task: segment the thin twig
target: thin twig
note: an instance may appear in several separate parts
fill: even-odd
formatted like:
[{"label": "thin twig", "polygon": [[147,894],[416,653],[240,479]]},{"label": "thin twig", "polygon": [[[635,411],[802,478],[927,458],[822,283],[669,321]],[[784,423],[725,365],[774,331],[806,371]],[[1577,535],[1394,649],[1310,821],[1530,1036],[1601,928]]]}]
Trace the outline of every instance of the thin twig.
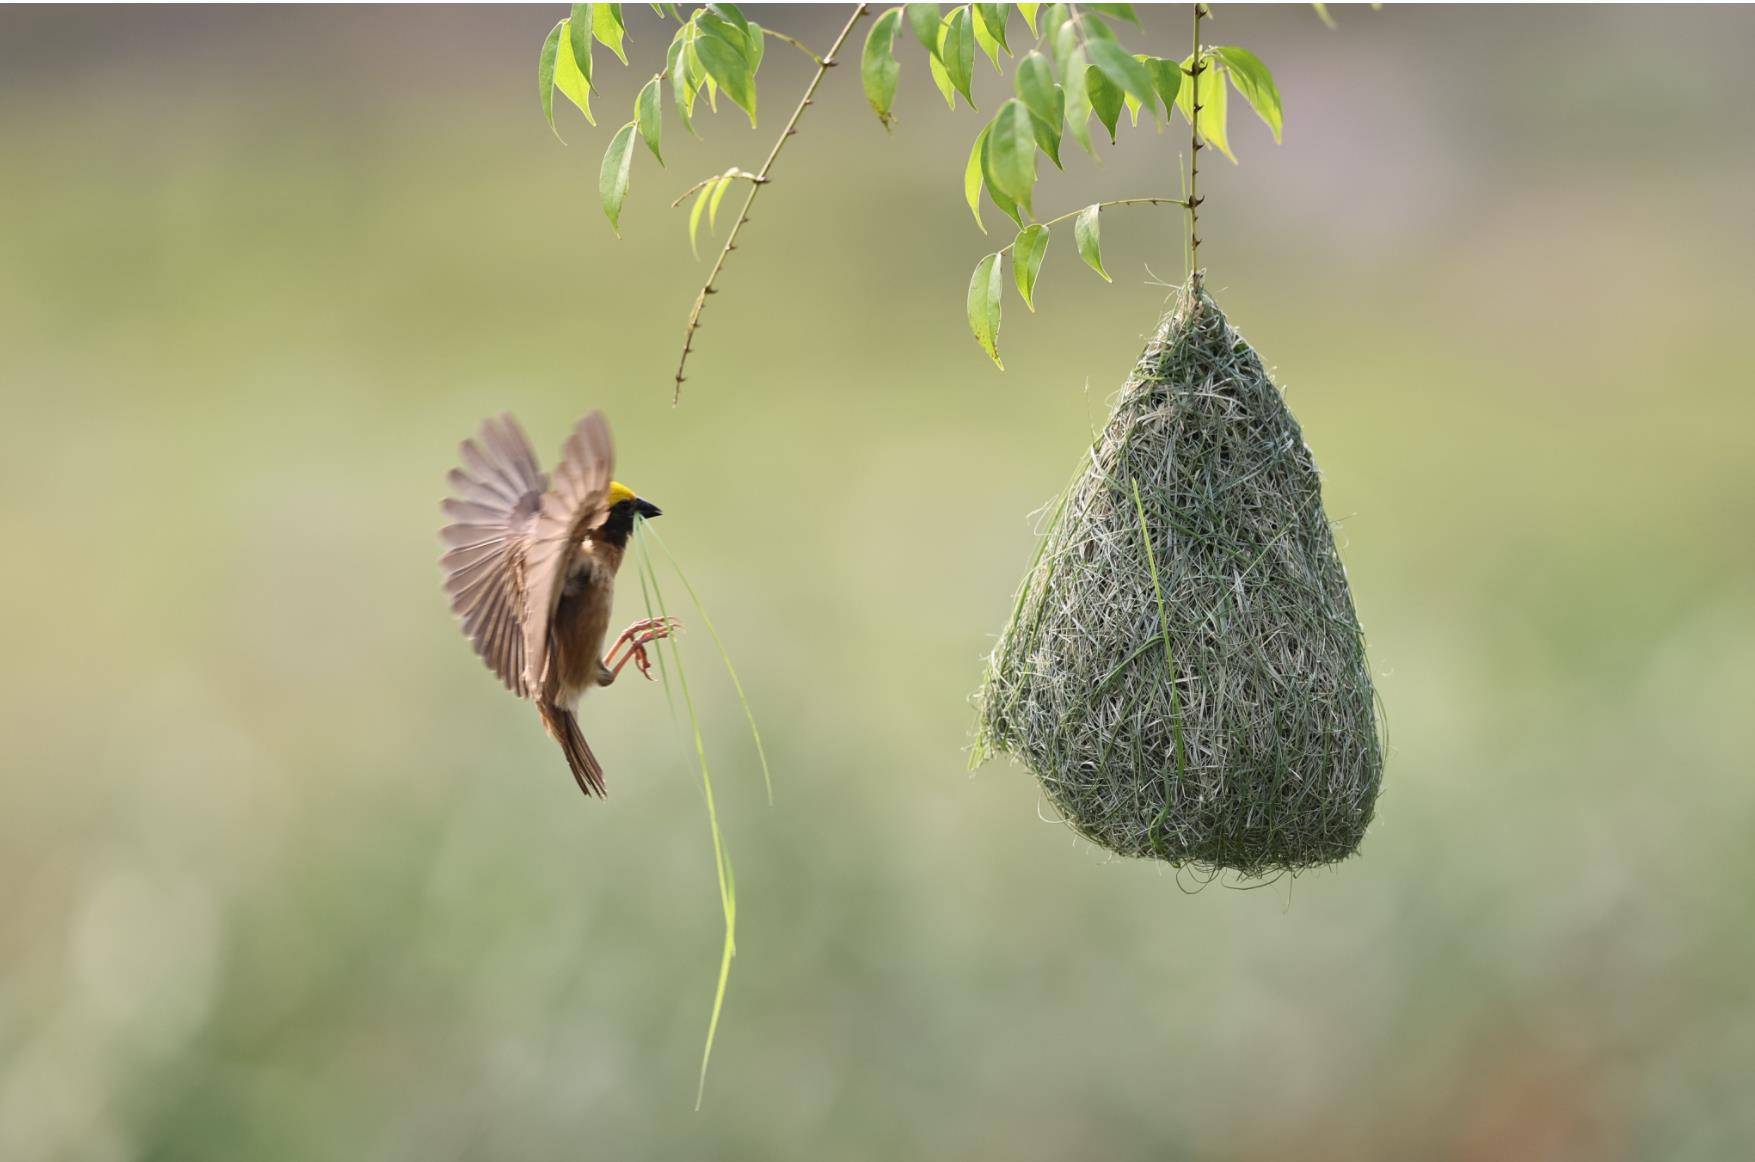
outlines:
[{"label": "thin twig", "polygon": [[[1154,197],[1132,197],[1099,202],[1095,204],[1100,208],[1108,208],[1132,205],[1172,205],[1186,207],[1188,203],[1181,199]],[[1086,206],[1035,224],[1049,230],[1055,225],[1076,217],[1090,208]],[[1000,248],[997,254],[1002,254],[1014,248],[1017,239]]]},{"label": "thin twig", "polygon": [[818,60],[816,70],[799,103],[752,183],[744,204],[709,275],[694,303],[687,322],[683,347],[675,377],[673,407],[679,402],[685,367],[707,298],[716,291],[715,283],[729,255],[736,247],[736,240],[749,215],[754,200],[768,181],[771,169],[786,142],[797,130],[798,125],[828,69],[836,65],[835,56],[869,7],[862,3],[857,5],[825,56]]}]

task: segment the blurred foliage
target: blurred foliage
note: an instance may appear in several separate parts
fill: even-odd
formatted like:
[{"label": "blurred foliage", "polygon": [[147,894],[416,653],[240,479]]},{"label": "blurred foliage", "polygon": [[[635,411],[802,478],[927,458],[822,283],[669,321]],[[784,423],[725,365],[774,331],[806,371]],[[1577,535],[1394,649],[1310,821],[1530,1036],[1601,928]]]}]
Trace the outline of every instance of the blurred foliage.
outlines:
[{"label": "blurred foliage", "polygon": [[[0,369],[7,570],[0,708],[0,1159],[669,1157],[1729,1158],[1755,1136],[1745,1083],[1755,1041],[1749,921],[1755,551],[1747,534],[1755,411],[1746,194],[1755,170],[1738,112],[1749,10],[1519,9],[1514,33],[1465,9],[1391,8],[1330,35],[1304,9],[1218,8],[1213,35],[1272,60],[1299,122],[1278,150],[1257,123],[1231,126],[1251,164],[1213,176],[1201,220],[1212,287],[1283,383],[1321,463],[1389,721],[1385,798],[1358,860],[1264,890],[1188,893],[1152,865],[1107,861],[1038,814],[1033,780],[1001,765],[964,775],[971,689],[1033,545],[1027,514],[1063,484],[1158,315],[1182,242],[1157,214],[1103,221],[1107,285],[1035,288],[1055,309],[1011,322],[1004,378],[968,340],[955,308],[980,249],[955,194],[968,128],[906,82],[894,108],[911,135],[886,137],[849,68],[823,85],[811,182],[766,193],[681,410],[668,397],[692,262],[683,230],[603,231],[588,150],[561,151],[530,111],[528,55],[550,21],[537,11],[4,9],[0,20]],[[486,675],[450,622],[438,583],[437,502],[457,441],[498,408],[518,411],[546,456],[588,406],[615,421],[623,477],[666,508],[664,529],[737,661],[775,770],[773,809],[729,685],[698,691],[740,890],[739,965],[702,1114],[689,1112],[721,931],[710,847],[687,741],[656,687],[620,684],[585,707],[612,795],[583,804],[548,738]],[[767,136],[729,108],[708,139],[664,138],[676,173],[720,173]],[[1173,139],[1105,165],[1102,196],[1130,193],[1174,164]],[[634,30],[601,99],[630,104],[664,46]],[[840,12],[750,11],[762,23],[822,44]],[[1628,74],[1654,43],[1691,44],[1688,69]],[[810,62],[776,51],[763,71],[804,81]],[[719,664],[699,630],[685,641],[694,674]]]}]

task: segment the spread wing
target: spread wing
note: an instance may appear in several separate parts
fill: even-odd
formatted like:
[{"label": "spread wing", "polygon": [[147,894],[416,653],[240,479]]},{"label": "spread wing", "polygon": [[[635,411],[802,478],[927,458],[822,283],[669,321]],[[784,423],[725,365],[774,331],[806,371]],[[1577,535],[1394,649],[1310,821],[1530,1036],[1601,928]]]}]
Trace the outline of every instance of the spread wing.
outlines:
[{"label": "spread wing", "polygon": [[607,516],[605,501],[613,470],[614,453],[608,423],[600,411],[593,411],[581,420],[562,448],[562,459],[535,516],[534,530],[525,553],[526,615],[523,626],[524,681],[531,692],[541,691],[548,659],[548,632],[568,571],[582,535],[602,524]]},{"label": "spread wing", "polygon": [[448,549],[440,559],[452,608],[479,656],[515,695],[527,696],[521,562],[534,529],[546,484],[526,435],[509,413],[484,422],[476,439],[465,440],[459,449],[464,467],[452,470],[448,477],[452,493],[441,506],[451,521],[439,534]]}]

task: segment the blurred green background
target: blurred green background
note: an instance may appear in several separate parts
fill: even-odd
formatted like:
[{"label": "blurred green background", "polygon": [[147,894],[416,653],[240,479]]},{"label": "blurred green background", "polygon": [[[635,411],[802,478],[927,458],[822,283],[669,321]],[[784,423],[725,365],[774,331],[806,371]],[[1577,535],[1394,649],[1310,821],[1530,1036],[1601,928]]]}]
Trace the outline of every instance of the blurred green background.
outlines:
[{"label": "blurred green background", "polygon": [[[1032,548],[1031,513],[1062,485],[1181,275],[1180,218],[1151,208],[1105,215],[1106,286],[1056,233],[1032,316],[1007,292],[1000,375],[962,322],[968,271],[988,249],[960,198],[974,114],[946,112],[905,33],[899,129],[887,137],[841,68],[784,156],[706,317],[680,410],[668,398],[683,320],[702,276],[671,198],[702,175],[759,162],[808,73],[802,56],[770,44],[756,132],[728,104],[692,142],[667,113],[666,170],[639,152],[619,242],[596,207],[597,158],[669,38],[645,6],[629,6],[633,68],[600,64],[599,129],[566,108],[557,144],[533,99],[536,48],[563,8],[0,9],[0,522],[7,558],[0,703],[0,1159],[37,1160],[720,1158],[1728,1159],[1755,1140],[1755,934],[1745,884],[1755,869],[1755,606],[1751,179],[1745,71],[1755,25],[1750,9],[1342,8],[1331,32],[1305,7],[1218,7],[1211,38],[1252,48],[1275,69],[1288,109],[1284,146],[1234,102],[1239,167],[1209,162],[1203,253],[1219,300],[1277,373],[1321,463],[1386,709],[1390,750],[1378,820],[1357,860],[1255,891],[1194,887],[1161,866],[1110,860],[1041,815],[1033,779],[1003,762],[966,774],[970,691]],[[622,477],[666,508],[660,528],[714,613],[767,735],[778,793],[768,808],[738,705],[698,624],[686,640],[740,891],[740,949],[703,1112],[690,1109],[721,931],[705,817],[685,738],[658,688],[625,681],[584,706],[612,796],[584,802],[531,711],[499,690],[455,630],[438,585],[437,503],[458,442],[489,412],[515,410],[548,459],[577,415],[601,405],[615,423]],[[1041,209],[1175,189],[1183,136],[1141,130],[1043,180]],[[752,9],[755,19],[826,46],[844,9]],[[1150,10],[1138,48],[1183,53],[1186,10]]]}]

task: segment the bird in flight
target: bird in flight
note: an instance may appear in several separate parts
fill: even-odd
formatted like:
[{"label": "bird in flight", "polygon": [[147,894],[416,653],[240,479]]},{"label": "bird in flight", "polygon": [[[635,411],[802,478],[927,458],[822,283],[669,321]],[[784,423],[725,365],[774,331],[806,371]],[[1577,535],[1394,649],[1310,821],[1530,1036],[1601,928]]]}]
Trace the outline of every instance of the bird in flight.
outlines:
[{"label": "bird in flight", "polygon": [[647,646],[679,628],[674,618],[648,618],[634,622],[618,636],[607,655],[602,650],[611,612],[614,582],[636,521],[661,515],[659,508],[612,479],[614,451],[607,422],[599,410],[584,416],[566,441],[552,479],[542,474],[526,434],[508,412],[484,422],[477,436],[460,444],[462,465],[447,476],[451,491],[441,508],[451,522],[442,529],[444,584],[453,610],[478,655],[515,695],[532,700],[547,731],[560,745],[580,789],[588,796],[605,794],[603,771],[580,729],[576,713],[579,700],[590,687],[610,685],[630,660],[650,680]]}]

